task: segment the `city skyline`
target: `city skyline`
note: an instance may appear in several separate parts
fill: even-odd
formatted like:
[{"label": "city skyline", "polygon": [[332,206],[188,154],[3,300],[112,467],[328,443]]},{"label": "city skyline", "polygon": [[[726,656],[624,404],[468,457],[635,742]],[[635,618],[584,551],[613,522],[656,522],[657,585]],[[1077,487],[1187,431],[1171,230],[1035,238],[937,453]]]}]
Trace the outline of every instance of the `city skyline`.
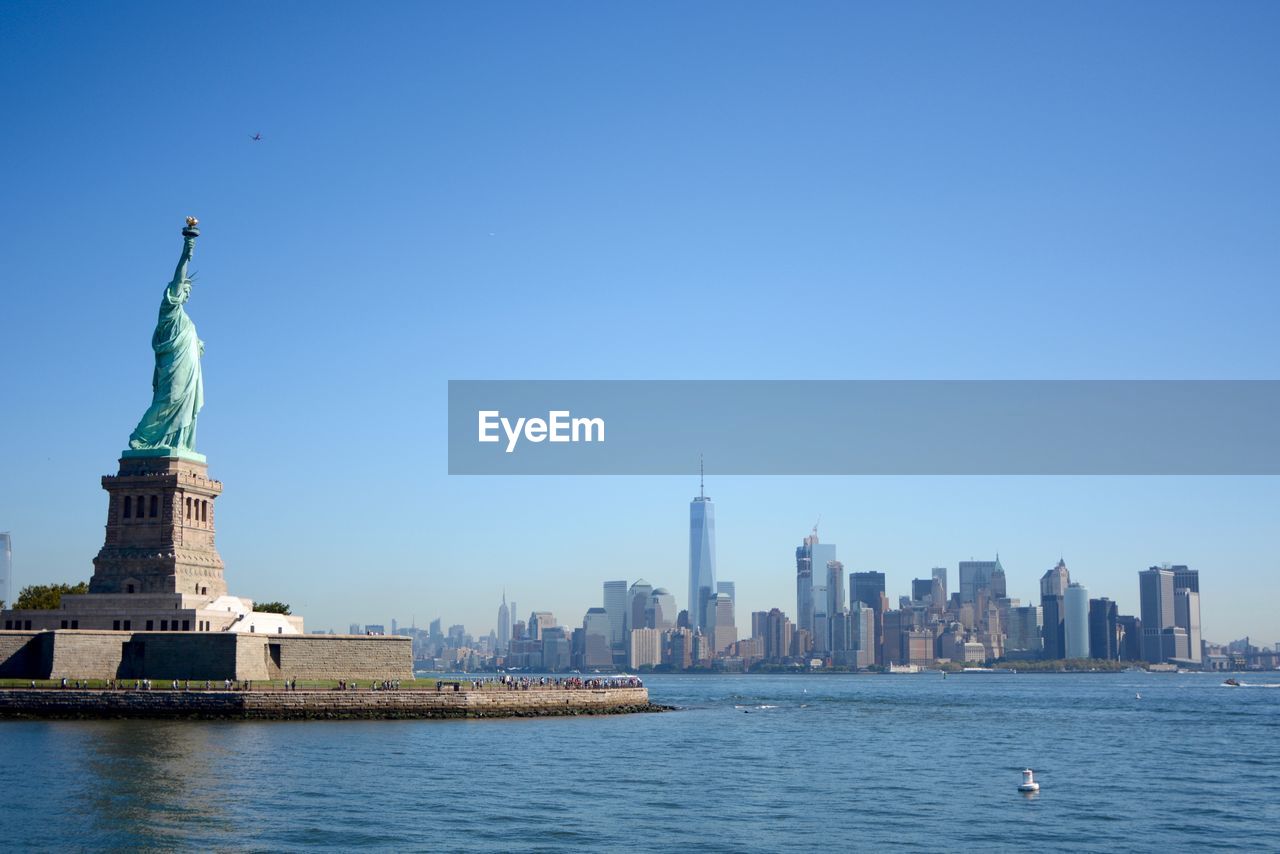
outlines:
[{"label": "city skyline", "polygon": [[[489,10],[423,5],[308,16],[305,40],[290,9],[195,6],[183,11],[202,89],[155,71],[154,50],[173,28],[149,9],[6,4],[0,10],[9,49],[0,54],[13,126],[40,130],[0,139],[8,174],[0,251],[11,287],[0,349],[6,410],[24,415],[1,423],[0,529],[13,532],[15,586],[87,580],[100,540],[104,497],[89,479],[110,472],[150,394],[147,337],[175,221],[195,214],[203,230],[196,295],[210,397],[201,413],[200,448],[229,490],[218,500],[220,549],[237,590],[262,602],[284,597],[321,627],[438,611],[470,625],[493,622],[497,592],[530,604],[555,589],[570,613],[595,603],[599,567],[586,555],[609,555],[613,578],[645,578],[685,600],[692,457],[703,450],[714,473],[714,436],[690,440],[690,478],[450,477],[445,471],[447,381],[451,379],[1274,379],[1279,361],[1275,185],[1279,116],[1263,109],[1280,66],[1272,39],[1280,9],[1253,3],[1215,10],[1177,2],[1161,9],[1158,39],[1144,10],[1001,5],[917,15],[886,6],[823,3],[806,11],[759,5],[734,9],[732,28],[714,8],[504,9],[500,27]],[[1272,535],[1280,477],[728,478],[715,479],[718,572],[738,582],[739,614],[794,601],[794,548],[817,517],[848,571],[884,571],[893,591],[938,565],[1001,555],[1012,595],[1030,601],[1036,577],[1063,555],[1093,592],[1113,589],[1124,614],[1137,611],[1127,574],[1165,561],[1204,568],[1206,632],[1280,638],[1280,617],[1268,602],[1280,565]],[[71,239],[87,273],[40,287]],[[792,326],[813,327],[815,316],[835,330],[819,347],[795,346]],[[264,432],[297,410],[313,416],[290,431],[287,452]],[[366,454],[370,442],[401,451],[395,468]],[[263,383],[261,364],[288,367],[290,382]],[[403,407],[368,433],[394,393]],[[173,121],[184,94],[195,101],[184,123]],[[1152,430],[1177,412],[1152,412]]]},{"label": "city skyline", "polygon": [[[990,560],[958,560],[953,588],[948,566],[932,566],[923,578],[912,578],[903,594],[893,591],[883,572],[872,570],[846,572],[835,543],[821,543],[817,522],[795,552],[794,628],[811,633],[816,654],[826,654],[835,647],[836,629],[827,615],[864,604],[877,611],[877,635],[881,631],[878,614],[897,601],[934,600],[939,593],[954,605],[973,604],[980,593],[1012,603],[1019,611],[1036,610],[1035,623],[1043,626],[1043,637],[1035,640],[1035,649],[1043,649],[1050,658],[1082,658],[1098,644],[1097,603],[1103,603],[1103,619],[1118,620],[1118,600],[1110,592],[1095,599],[1082,582],[1072,579],[1064,556],[1038,578],[1039,596],[1021,597],[1008,594],[1008,578],[998,553]],[[1139,571],[1138,610],[1147,615],[1138,648],[1146,661],[1156,664],[1171,658],[1199,660],[1199,642],[1206,639],[1201,630],[1198,569],[1167,563]],[[715,629],[714,608],[707,611],[707,626],[697,623],[688,602],[682,610],[668,591],[641,578],[633,582],[624,579],[603,581],[602,605],[588,605],[587,614],[599,612],[607,618],[608,642],[616,649],[626,646],[630,629],[645,626],[645,600],[650,602],[646,617],[653,626],[653,595],[672,602],[691,630]],[[727,600],[730,626],[741,619],[735,581],[711,579],[716,591],[708,598],[702,568],[715,563],[714,508],[705,492],[705,474],[700,464],[699,493],[690,504],[689,551],[689,596],[699,595],[698,608],[707,609],[708,601]],[[496,626],[489,631],[501,651],[519,615],[508,611],[504,586]],[[1167,575],[1167,590],[1159,595],[1147,591],[1151,575]],[[1178,625],[1184,633],[1181,641],[1159,639],[1160,631]],[[1000,632],[1017,638],[1023,630],[1014,614],[1012,627],[1002,625]],[[659,607],[658,628],[673,622]],[[822,573],[812,571],[815,564],[824,564]],[[777,603],[767,611],[780,610]],[[767,610],[752,609],[753,615]]]}]

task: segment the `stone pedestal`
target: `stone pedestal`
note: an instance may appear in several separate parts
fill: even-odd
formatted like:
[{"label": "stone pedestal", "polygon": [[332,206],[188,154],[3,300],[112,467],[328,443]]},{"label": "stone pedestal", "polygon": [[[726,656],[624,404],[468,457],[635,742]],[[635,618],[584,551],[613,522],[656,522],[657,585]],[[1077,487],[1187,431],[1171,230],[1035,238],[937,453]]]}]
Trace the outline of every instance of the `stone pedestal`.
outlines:
[{"label": "stone pedestal", "polygon": [[223,562],[214,545],[214,504],[223,487],[220,482],[208,478],[206,463],[177,456],[126,456],[120,460],[119,474],[102,478],[102,485],[110,495],[104,545],[93,561],[94,571],[90,584],[90,594],[180,594],[184,596],[213,599],[226,594]]}]

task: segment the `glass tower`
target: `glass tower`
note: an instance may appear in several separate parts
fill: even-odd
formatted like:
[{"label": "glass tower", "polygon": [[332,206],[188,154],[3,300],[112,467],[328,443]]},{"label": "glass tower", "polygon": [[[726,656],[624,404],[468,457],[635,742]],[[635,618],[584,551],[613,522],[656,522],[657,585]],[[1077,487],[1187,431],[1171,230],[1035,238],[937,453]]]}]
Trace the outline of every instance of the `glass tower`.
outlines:
[{"label": "glass tower", "polygon": [[690,514],[689,603],[688,607],[690,628],[703,629],[705,634],[714,627],[709,623],[714,620],[714,614],[708,615],[707,605],[714,601],[717,591],[715,575],[715,530],[714,507],[710,498],[706,496],[700,464],[700,495],[691,501]]}]

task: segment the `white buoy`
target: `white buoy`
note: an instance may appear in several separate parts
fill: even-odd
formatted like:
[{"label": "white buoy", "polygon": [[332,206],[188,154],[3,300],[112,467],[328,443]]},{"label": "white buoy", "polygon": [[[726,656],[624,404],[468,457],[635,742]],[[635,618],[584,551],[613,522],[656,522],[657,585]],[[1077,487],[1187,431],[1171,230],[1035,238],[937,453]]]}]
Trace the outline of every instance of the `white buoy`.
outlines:
[{"label": "white buoy", "polygon": [[1135,699],[1139,700],[1143,699],[1140,693],[1136,693],[1135,695]]},{"label": "white buoy", "polygon": [[1033,773],[1031,769],[1024,769],[1022,773],[1023,775],[1023,781],[1018,787],[1018,792],[1029,793],[1038,792],[1039,788],[1039,784],[1033,780]]}]

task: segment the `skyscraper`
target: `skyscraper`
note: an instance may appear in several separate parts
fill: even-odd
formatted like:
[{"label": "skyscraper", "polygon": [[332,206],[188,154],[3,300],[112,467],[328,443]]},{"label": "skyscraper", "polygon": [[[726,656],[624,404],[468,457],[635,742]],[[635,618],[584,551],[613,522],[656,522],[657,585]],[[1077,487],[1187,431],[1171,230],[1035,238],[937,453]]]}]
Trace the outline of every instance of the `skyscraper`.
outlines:
[{"label": "skyscraper", "polygon": [[961,604],[976,601],[978,590],[984,588],[991,589],[993,575],[998,569],[1002,587],[1004,572],[997,555],[996,559],[992,561],[960,561],[959,566],[959,588]]},{"label": "skyscraper", "polygon": [[[1174,602],[1174,574],[1172,570],[1162,567],[1153,567],[1139,572],[1140,600],[1140,616],[1143,636],[1142,651],[1144,660],[1150,663],[1161,663],[1174,656],[1172,630],[1175,625]],[[1170,640],[1165,640],[1166,631]]]},{"label": "skyscraper", "polygon": [[1064,619],[1065,615],[1065,594],[1070,581],[1069,570],[1061,557],[1059,562],[1052,568],[1046,571],[1040,580],[1041,594],[1041,606],[1043,625],[1043,657],[1048,660],[1058,660],[1066,657]]},{"label": "skyscraper", "polygon": [[1187,635],[1187,658],[1194,662],[1201,663],[1200,603],[1198,570],[1192,570],[1184,565],[1173,565],[1172,569],[1174,576],[1175,610],[1175,627],[1184,630]]},{"label": "skyscraper", "polygon": [[1070,574],[1064,560],[1060,560],[1054,567],[1044,573],[1040,581],[1041,595],[1051,595],[1064,596],[1070,580]]},{"label": "skyscraper", "polygon": [[1047,660],[1058,660],[1066,657],[1064,623],[1064,595],[1042,594],[1041,601],[1042,625],[1042,657]]},{"label": "skyscraper", "polygon": [[801,546],[796,548],[796,570],[797,628],[812,632],[814,607],[813,596],[813,568],[812,545],[817,542],[817,526],[815,525],[813,533],[805,538]]},{"label": "skyscraper", "polygon": [[790,655],[793,629],[791,622],[780,609],[772,608],[766,617],[764,634],[765,642],[764,656],[769,662],[780,663]]},{"label": "skyscraper", "polygon": [[649,626],[663,630],[675,628],[680,612],[676,605],[674,597],[666,588],[657,588],[652,591],[649,604],[646,608],[645,624]]},{"label": "skyscraper", "polygon": [[1009,613],[1005,646],[1006,655],[1012,658],[1030,659],[1039,657],[1043,648],[1041,629],[1042,620],[1040,606],[1026,606],[1010,607]]},{"label": "skyscraper", "polygon": [[946,567],[936,567],[932,569],[932,576],[935,582],[934,599],[934,604],[940,607],[945,607],[947,604],[948,591],[947,579],[948,571]]},{"label": "skyscraper", "polygon": [[629,632],[639,628],[652,627],[653,624],[648,621],[648,614],[650,606],[650,598],[653,591],[652,586],[646,581],[641,579],[631,585],[628,595],[628,600],[624,632]]},{"label": "skyscraper", "polygon": [[612,652],[609,645],[612,626],[612,621],[606,609],[599,607],[592,607],[586,612],[582,627],[585,634],[582,663],[583,669],[612,666],[613,662]]},{"label": "skyscraper", "polygon": [[1089,634],[1089,597],[1087,588],[1077,582],[1069,583],[1064,598],[1064,635],[1065,659],[1087,659],[1090,653]]},{"label": "skyscraper", "polygon": [[510,612],[505,597],[505,590],[504,588],[501,604],[498,611],[497,624],[497,652],[504,653],[508,649],[511,637],[511,627]]},{"label": "skyscraper", "polygon": [[738,639],[734,616],[734,606],[732,598],[727,593],[718,593],[714,596],[712,608],[714,619],[711,635],[713,647],[713,654],[719,654],[723,652]]},{"label": "skyscraper", "polygon": [[851,603],[860,602],[874,610],[881,607],[881,598],[885,591],[885,573],[873,571],[851,573],[849,577]]},{"label": "skyscraper", "polygon": [[716,595],[715,564],[715,530],[714,507],[709,497],[705,496],[704,481],[700,462],[700,495],[691,501],[690,514],[689,598],[688,605],[690,627],[695,629],[702,628],[708,630],[712,627],[706,625],[708,603]]},{"label": "skyscraper", "polygon": [[611,649],[621,655],[625,653],[624,645],[627,603],[628,583],[624,580],[608,581],[603,583],[603,605],[609,621],[609,644]]},{"label": "skyscraper", "polygon": [[1100,599],[1090,599],[1089,610],[1090,658],[1106,660],[1118,660],[1120,656],[1119,641],[1119,617],[1116,603],[1105,597]]},{"label": "skyscraper", "polygon": [[877,644],[875,631],[876,621],[876,612],[861,601],[855,600],[851,603],[850,614],[850,630],[849,647],[853,655],[851,659],[852,665],[859,670],[869,667],[876,662],[876,648]]}]

